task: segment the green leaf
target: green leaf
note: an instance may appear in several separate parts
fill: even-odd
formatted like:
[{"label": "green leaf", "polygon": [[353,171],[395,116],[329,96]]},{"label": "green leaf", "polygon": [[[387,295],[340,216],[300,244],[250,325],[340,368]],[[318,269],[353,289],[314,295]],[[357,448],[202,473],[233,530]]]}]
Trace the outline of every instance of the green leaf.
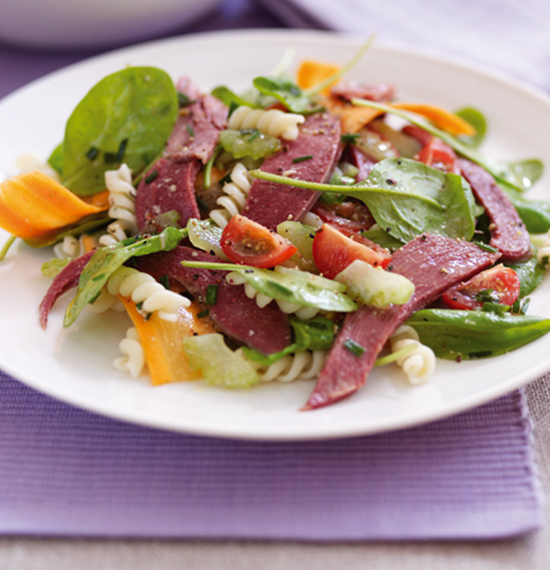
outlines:
[{"label": "green leaf", "polygon": [[550,319],[532,316],[503,314],[493,312],[467,311],[444,309],[426,309],[417,312],[406,322],[418,332],[421,343],[431,347],[436,356],[445,359],[470,359],[500,355],[520,347],[545,334],[550,331]]},{"label": "green leaf", "polygon": [[293,83],[287,80],[276,80],[265,77],[258,77],[253,80],[254,87],[261,93],[268,96],[273,97],[283,104],[288,110],[294,113],[305,114],[316,112],[322,109],[315,105],[307,95],[297,86]]},{"label": "green leaf", "polygon": [[220,133],[219,142],[225,151],[232,153],[234,159],[238,159],[248,156],[254,159],[264,158],[280,150],[281,144],[279,139],[263,133],[254,128],[254,129],[237,130],[229,129],[224,130]]},{"label": "green leaf", "polygon": [[294,334],[294,342],[282,351],[270,355],[266,355],[254,349],[247,347],[243,347],[243,351],[248,358],[265,366],[269,366],[283,357],[288,354],[294,354],[308,350],[329,350],[332,344],[337,331],[337,327],[334,322],[324,317],[317,315],[311,319],[304,321],[292,316],[289,317]]},{"label": "green leaf", "polygon": [[169,251],[175,248],[182,239],[187,236],[187,229],[179,230],[169,226],[160,234],[142,239],[130,238],[115,245],[101,248],[95,252],[81,274],[76,295],[70,303],[65,313],[64,326],[68,327],[74,322],[86,305],[96,299],[103,287],[114,272],[132,257],[147,255],[161,251]]},{"label": "green leaf", "polygon": [[501,178],[514,187],[526,191],[530,189],[543,174],[544,166],[540,160],[536,159],[527,160],[512,162],[501,162],[494,168]]},{"label": "green leaf", "polygon": [[358,304],[345,294],[345,286],[334,281],[302,271],[278,266],[275,271],[243,265],[219,263],[183,261],[182,265],[189,267],[195,267],[216,270],[233,271],[238,273],[245,278],[255,290],[274,299],[295,303],[304,306],[315,307],[322,310],[340,312],[351,312],[358,308]]},{"label": "green leaf", "polygon": [[520,279],[520,298],[523,298],[531,294],[542,282],[545,273],[545,269],[538,261],[536,257],[533,257],[525,263],[514,263],[506,262],[504,265],[514,270]]},{"label": "green leaf", "polygon": [[511,201],[525,225],[528,232],[533,234],[542,233],[546,233],[550,228],[550,202],[539,200],[529,200],[523,197],[522,193],[513,186],[505,183],[498,184]]},{"label": "green leaf", "polygon": [[400,248],[404,244],[399,240],[398,240],[385,231],[381,229],[375,229],[361,232],[361,235],[366,238],[381,246],[386,248],[393,252]]},{"label": "green leaf", "polygon": [[52,152],[50,156],[47,161],[47,162],[61,177],[63,174],[63,143],[60,143]]},{"label": "green leaf", "polygon": [[212,95],[217,98],[221,101],[229,108],[232,104],[238,106],[246,106],[255,107],[257,106],[244,99],[225,86],[218,86],[211,91]]},{"label": "green leaf", "polygon": [[124,161],[136,175],[145,168],[162,150],[176,121],[179,106],[177,92],[170,77],[162,70],[152,67],[130,67],[106,77],[94,86],[76,107],[66,125],[62,160],[63,184],[79,195],[91,195],[105,189],[104,171],[115,169]]},{"label": "green leaf", "polygon": [[54,279],[70,262],[72,260],[69,258],[64,258],[60,259],[58,258],[54,258],[42,264],[41,268],[41,272],[43,276]]},{"label": "green leaf", "polygon": [[484,139],[487,131],[487,125],[485,117],[479,110],[472,108],[464,108],[455,112],[455,114],[465,120],[476,130],[476,134],[471,137],[464,136],[459,138],[463,143],[475,149],[478,148]]}]

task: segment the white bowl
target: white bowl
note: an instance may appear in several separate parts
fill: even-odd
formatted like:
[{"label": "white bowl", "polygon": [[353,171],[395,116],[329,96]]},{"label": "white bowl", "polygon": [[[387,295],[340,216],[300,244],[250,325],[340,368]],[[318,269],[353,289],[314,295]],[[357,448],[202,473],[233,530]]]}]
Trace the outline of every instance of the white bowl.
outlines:
[{"label": "white bowl", "polygon": [[221,0],[3,0],[0,21],[0,40],[25,46],[43,48],[87,48],[116,46],[153,38],[199,19],[219,4]]}]

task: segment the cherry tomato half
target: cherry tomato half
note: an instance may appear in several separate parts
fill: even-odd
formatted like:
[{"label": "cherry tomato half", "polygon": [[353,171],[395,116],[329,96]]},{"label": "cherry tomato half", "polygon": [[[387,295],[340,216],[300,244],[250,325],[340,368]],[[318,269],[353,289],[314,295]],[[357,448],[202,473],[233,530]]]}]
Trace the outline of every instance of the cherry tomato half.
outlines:
[{"label": "cherry tomato half", "polygon": [[512,306],[519,296],[520,290],[520,281],[514,270],[500,264],[492,268],[481,272],[468,281],[456,285],[442,295],[442,299],[448,307],[454,309],[473,310],[482,308],[484,302],[492,302]]},{"label": "cherry tomato half", "polygon": [[419,161],[424,163],[429,166],[445,172],[449,172],[459,174],[460,172],[456,162],[457,157],[452,148],[444,142],[437,138],[433,137],[422,149],[415,158]]},{"label": "cherry tomato half", "polygon": [[298,249],[278,234],[255,222],[241,215],[236,215],[231,218],[222,233],[221,246],[224,253],[232,262],[262,268],[269,268],[280,264],[289,259]]},{"label": "cherry tomato half", "polygon": [[[329,224],[324,224],[317,232],[313,241],[313,257],[318,270],[326,277],[332,279],[342,271],[355,260],[362,260],[374,266],[386,267],[391,259],[391,253],[366,239],[348,232],[351,238]],[[374,247],[369,247],[367,243]]]},{"label": "cherry tomato half", "polygon": [[363,203],[347,200],[341,203],[326,204],[318,201],[312,209],[312,212],[320,217],[324,222],[329,223],[336,227],[354,232],[358,232],[363,230],[367,230],[376,222],[367,207]]}]

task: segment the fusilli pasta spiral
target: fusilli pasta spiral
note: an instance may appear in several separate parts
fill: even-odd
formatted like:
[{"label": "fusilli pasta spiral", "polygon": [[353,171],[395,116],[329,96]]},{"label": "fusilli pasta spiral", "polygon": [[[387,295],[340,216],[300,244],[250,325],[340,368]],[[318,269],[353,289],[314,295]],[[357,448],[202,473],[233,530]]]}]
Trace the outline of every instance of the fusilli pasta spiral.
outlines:
[{"label": "fusilli pasta spiral", "polygon": [[254,362],[250,361],[260,376],[260,381],[265,382],[277,381],[282,382],[289,382],[300,379],[312,379],[318,376],[324,364],[326,357],[326,351],[303,351],[292,355],[287,355],[267,367]]},{"label": "fusilli pasta spiral", "polygon": [[[274,299],[257,291],[251,284],[247,282],[246,278],[236,272],[231,272],[226,275],[227,282],[233,285],[244,285],[245,293],[248,298],[256,300],[257,305],[261,308],[265,307]],[[275,299],[277,304],[282,311],[287,314],[294,314],[302,320],[307,320],[312,318],[319,312],[319,308],[300,305],[286,301]]]},{"label": "fusilli pasta spiral", "polygon": [[420,343],[417,332],[410,326],[404,325],[399,327],[390,340],[392,352],[395,352],[412,345],[416,347],[411,352],[398,359],[397,363],[403,370],[411,384],[416,385],[427,382],[435,370],[435,356],[432,350],[428,347]]},{"label": "fusilli pasta spiral", "polygon": [[127,336],[119,344],[119,349],[123,354],[125,356],[117,358],[113,361],[113,365],[117,370],[129,372],[133,378],[137,378],[141,373],[145,365],[145,358],[144,351],[139,339],[137,331],[134,327],[130,327],[127,331]]},{"label": "fusilli pasta spiral", "polygon": [[107,228],[108,233],[100,237],[99,241],[101,245],[112,245],[138,232],[135,211],[135,190],[132,184],[132,172],[126,164],[122,164],[117,170],[105,172],[105,181],[109,194],[110,209],[109,210],[109,216],[114,219]]},{"label": "fusilli pasta spiral", "polygon": [[222,229],[226,226],[230,218],[240,213],[244,205],[252,184],[252,180],[245,166],[241,163],[237,163],[233,168],[230,174],[231,182],[224,185],[222,189],[226,195],[217,199],[216,203],[223,208],[210,211],[210,218]]},{"label": "fusilli pasta spiral", "polygon": [[121,267],[114,272],[107,284],[107,289],[110,295],[116,296],[120,294],[124,297],[129,297],[137,304],[141,304],[140,310],[144,313],[150,313],[157,311],[160,318],[169,321],[176,322],[178,309],[183,306],[187,307],[191,304],[188,299],[174,292],[168,290],[149,275],[127,267]]},{"label": "fusilli pasta spiral", "polygon": [[299,114],[289,113],[276,109],[267,110],[261,109],[256,109],[246,106],[240,106],[231,115],[228,121],[228,128],[238,130],[256,128],[261,132],[268,135],[276,137],[280,137],[286,140],[295,140],[299,133],[298,125],[305,122],[304,116]]},{"label": "fusilli pasta spiral", "polygon": [[546,267],[550,265],[550,230],[547,235],[544,239],[537,252],[537,259],[542,266]]}]

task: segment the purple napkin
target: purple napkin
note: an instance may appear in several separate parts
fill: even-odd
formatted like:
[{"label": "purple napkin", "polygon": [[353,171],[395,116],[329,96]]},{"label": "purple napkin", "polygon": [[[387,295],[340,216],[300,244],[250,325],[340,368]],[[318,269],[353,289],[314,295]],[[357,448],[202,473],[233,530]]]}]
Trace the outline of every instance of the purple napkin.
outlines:
[{"label": "purple napkin", "polygon": [[488,539],[525,533],[540,526],[540,506],[530,447],[531,429],[522,392],[516,392],[480,408],[440,422],[403,431],[367,437],[331,441],[278,443],[234,441],[183,435],[135,426],[92,414],[43,396],[0,372],[0,534],[84,536],[344,541],[423,539]]}]

